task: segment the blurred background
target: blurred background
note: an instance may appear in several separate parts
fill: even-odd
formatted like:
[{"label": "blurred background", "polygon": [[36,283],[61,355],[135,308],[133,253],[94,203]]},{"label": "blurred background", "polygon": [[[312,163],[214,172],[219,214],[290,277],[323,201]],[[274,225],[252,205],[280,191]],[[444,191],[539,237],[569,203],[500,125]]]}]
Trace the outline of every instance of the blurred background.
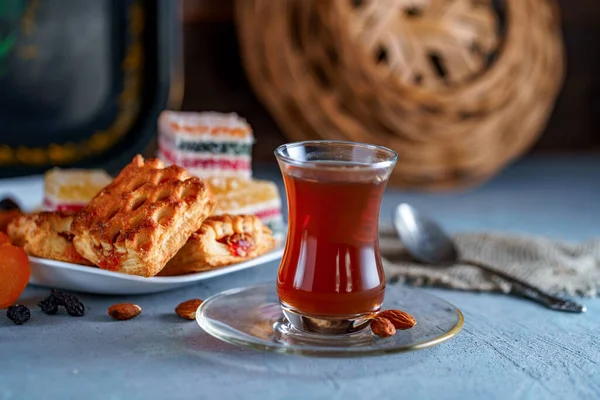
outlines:
[{"label": "blurred background", "polygon": [[393,184],[426,189],[473,186],[490,178],[514,160],[531,153],[563,152],[597,152],[600,148],[600,112],[600,7],[595,0],[507,0],[501,1],[353,0],[325,1],[303,0],[206,0],[154,1],[0,0],[0,174],[6,176],[38,173],[53,165],[122,167],[136,152],[152,153],[155,145],[156,119],[162,109],[235,112],[247,119],[255,130],[254,162],[273,162],[273,148],[286,141],[316,138],[360,140],[391,146],[402,156]]},{"label": "blurred background", "polygon": [[[183,0],[185,47],[186,90],[182,107],[189,110],[211,108],[227,110],[231,107],[247,117],[255,127],[257,136],[261,139],[257,144],[255,156],[260,159],[271,160],[273,147],[285,137],[253,93],[245,75],[239,54],[239,42],[236,36],[234,17],[234,0]],[[567,66],[565,80],[554,109],[540,139],[535,144],[532,151],[596,151],[600,149],[600,136],[595,128],[600,125],[600,76],[600,4],[594,0],[581,0],[577,1],[559,0],[561,29],[565,44],[565,53]]]}]

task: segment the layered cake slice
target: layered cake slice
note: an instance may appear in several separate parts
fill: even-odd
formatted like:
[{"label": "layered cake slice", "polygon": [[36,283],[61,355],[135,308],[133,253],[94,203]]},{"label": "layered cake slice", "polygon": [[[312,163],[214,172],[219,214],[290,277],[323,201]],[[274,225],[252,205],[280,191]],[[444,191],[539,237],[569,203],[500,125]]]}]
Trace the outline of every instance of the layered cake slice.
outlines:
[{"label": "layered cake slice", "polygon": [[112,181],[112,177],[108,173],[103,170],[97,169],[90,170],[76,169],[65,169],[55,168],[46,172],[44,178],[44,188],[43,211],[53,211],[76,212],[84,208],[95,195]]},{"label": "layered cake slice", "polygon": [[185,112],[163,111],[159,118],[159,123],[158,157],[164,162],[169,165],[175,164],[187,169],[191,174],[203,178],[214,176],[229,176],[248,179],[252,176],[251,165],[251,156],[254,139],[251,127],[245,120],[234,113],[200,112]]},{"label": "layered cake slice", "polygon": [[235,178],[220,178],[214,177],[206,180],[213,195],[216,205],[212,215],[223,215],[227,214],[236,215],[255,215],[268,227],[276,234],[280,234],[283,228],[282,205],[277,185],[273,182],[261,180],[250,180]]}]

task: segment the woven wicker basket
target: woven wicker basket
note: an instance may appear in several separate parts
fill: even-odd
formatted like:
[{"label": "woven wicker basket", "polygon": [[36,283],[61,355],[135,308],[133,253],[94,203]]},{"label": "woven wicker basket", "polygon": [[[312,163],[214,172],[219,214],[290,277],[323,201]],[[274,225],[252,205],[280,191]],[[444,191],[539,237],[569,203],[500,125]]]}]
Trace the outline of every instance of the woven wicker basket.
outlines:
[{"label": "woven wicker basket", "polygon": [[531,145],[544,127],[562,83],[564,65],[563,48],[557,7],[553,0],[506,0],[496,7],[489,0],[237,0],[236,17],[243,61],[254,89],[291,140],[336,139],[376,143],[398,151],[399,160],[391,180],[392,184],[418,188],[446,188],[474,185],[488,178]]}]

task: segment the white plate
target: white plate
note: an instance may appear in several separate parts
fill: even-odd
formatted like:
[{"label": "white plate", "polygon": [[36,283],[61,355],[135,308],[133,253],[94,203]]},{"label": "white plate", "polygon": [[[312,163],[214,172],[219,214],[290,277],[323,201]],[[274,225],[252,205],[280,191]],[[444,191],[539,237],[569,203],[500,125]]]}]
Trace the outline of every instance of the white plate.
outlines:
[{"label": "white plate", "polygon": [[[285,242],[284,238],[278,238],[276,248],[263,256],[244,262],[215,270],[180,276],[147,278],[103,270],[98,268],[45,259],[30,256],[32,274],[29,284],[58,288],[75,291],[102,294],[126,295],[154,293],[179,288],[205,280],[237,271],[258,266],[281,258]],[[33,211],[40,206],[43,195],[43,175],[4,179],[0,180],[0,197],[10,196],[16,200],[26,212]]]},{"label": "white plate", "polygon": [[205,280],[237,271],[258,266],[281,258],[283,253],[284,240],[278,240],[276,248],[268,253],[251,260],[215,270],[180,276],[158,277],[147,278],[103,270],[98,268],[34,257],[30,256],[31,266],[31,273],[30,284],[88,293],[112,295],[127,295],[155,293],[183,287]]}]

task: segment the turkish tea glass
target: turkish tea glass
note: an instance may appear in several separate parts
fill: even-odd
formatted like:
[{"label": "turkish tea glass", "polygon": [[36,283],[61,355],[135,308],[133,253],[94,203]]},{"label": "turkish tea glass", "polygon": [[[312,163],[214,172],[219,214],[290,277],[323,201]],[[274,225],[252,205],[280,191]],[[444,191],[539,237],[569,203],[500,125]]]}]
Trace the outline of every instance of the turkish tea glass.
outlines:
[{"label": "turkish tea glass", "polygon": [[302,331],[323,334],[339,334],[359,331],[368,324],[368,319],[379,310],[384,300],[385,278],[380,256],[378,233],[379,211],[384,190],[397,159],[397,153],[384,147],[361,143],[341,141],[307,141],[282,145],[274,151],[284,179],[288,209],[288,230],[285,248],[277,279],[277,292],[284,315],[293,327]]}]

